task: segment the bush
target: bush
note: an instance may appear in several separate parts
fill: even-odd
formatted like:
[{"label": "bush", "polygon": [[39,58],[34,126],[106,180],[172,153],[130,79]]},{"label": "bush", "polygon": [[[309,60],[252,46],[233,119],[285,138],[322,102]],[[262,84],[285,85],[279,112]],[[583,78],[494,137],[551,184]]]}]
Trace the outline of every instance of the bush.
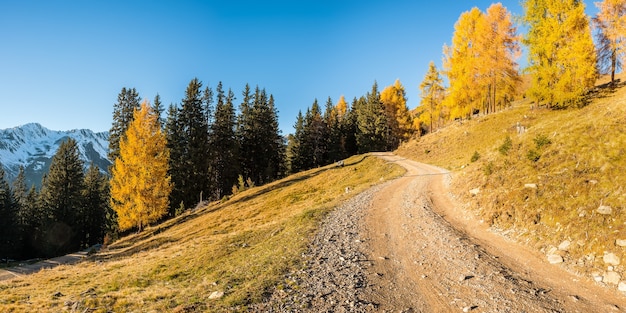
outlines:
[{"label": "bush", "polygon": [[475,151],[471,158],[471,162],[475,162],[480,159],[480,154],[476,151]]},{"label": "bush", "polygon": [[494,165],[493,162],[489,162],[485,167],[483,170],[485,175],[488,176],[489,176],[493,173],[493,169]]},{"label": "bush", "polygon": [[535,143],[536,147],[537,151],[538,150],[545,146],[549,145],[552,143],[550,139],[546,136],[541,134],[539,135],[538,135],[533,139]]},{"label": "bush", "polygon": [[512,148],[512,141],[510,137],[511,136],[507,136],[504,141],[504,142],[498,149],[498,150],[501,154],[506,156],[511,148]]},{"label": "bush", "polygon": [[530,149],[527,154],[527,158],[532,162],[537,162],[540,158],[541,157],[540,153],[535,150],[536,149]]}]

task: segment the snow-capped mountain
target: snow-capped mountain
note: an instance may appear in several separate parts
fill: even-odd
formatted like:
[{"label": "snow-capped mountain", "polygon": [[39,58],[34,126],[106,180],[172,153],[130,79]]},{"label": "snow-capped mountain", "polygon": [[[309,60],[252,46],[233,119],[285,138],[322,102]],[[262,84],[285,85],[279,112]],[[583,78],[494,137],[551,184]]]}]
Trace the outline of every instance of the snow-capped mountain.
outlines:
[{"label": "snow-capped mountain", "polygon": [[65,131],[56,131],[50,130],[36,123],[32,123],[12,128],[0,130],[0,161],[4,167],[8,180],[11,181],[17,176],[20,166],[24,166],[28,186],[35,185],[40,186],[43,175],[47,173],[52,159],[62,142],[71,137],[77,142],[81,158],[85,163],[86,168],[92,162],[104,172],[106,172],[111,163],[107,158],[108,150],[108,132],[95,133],[90,130],[85,129]]}]

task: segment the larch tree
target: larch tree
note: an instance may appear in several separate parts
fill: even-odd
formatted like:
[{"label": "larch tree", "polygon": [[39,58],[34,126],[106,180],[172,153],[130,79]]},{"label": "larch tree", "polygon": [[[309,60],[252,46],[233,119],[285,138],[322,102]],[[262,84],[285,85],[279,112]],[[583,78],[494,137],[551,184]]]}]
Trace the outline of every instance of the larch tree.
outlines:
[{"label": "larch tree", "polygon": [[447,77],[449,82],[448,94],[445,99],[444,103],[449,109],[451,119],[469,117],[475,110],[480,108],[482,104],[484,90],[480,88],[481,78],[480,67],[480,27],[484,18],[483,14],[479,9],[475,7],[469,11],[462,13],[454,28],[455,29],[450,46],[444,46],[444,61],[443,63],[444,73]]},{"label": "larch tree", "polygon": [[532,82],[527,94],[539,104],[544,103],[549,107],[560,108],[578,106],[584,103],[584,95],[594,84],[597,77],[596,66],[596,52],[591,34],[589,20],[585,13],[585,7],[583,2],[579,0],[565,0],[561,1],[545,0],[527,0],[522,3],[524,10],[523,20],[528,29],[524,42],[528,48],[529,65],[528,70],[532,77]]},{"label": "larch tree", "polygon": [[118,95],[118,99],[116,104],[114,104],[113,119],[112,126],[109,132],[109,152],[108,156],[110,161],[113,162],[119,155],[119,144],[128,126],[132,120],[134,109],[139,107],[141,99],[135,88],[129,88],[123,87],[121,91]]},{"label": "larch tree", "polygon": [[430,124],[429,132],[434,132],[433,123],[435,120],[439,121],[441,114],[441,104],[443,100],[445,89],[443,85],[443,81],[435,64],[432,60],[429,64],[429,69],[419,87],[421,94],[421,105],[424,106],[425,110],[428,114],[426,114],[421,118],[423,122]]},{"label": "larch tree", "polygon": [[111,173],[111,183],[110,205],[117,214],[119,227],[121,231],[135,228],[140,232],[145,226],[157,221],[167,213],[169,204],[169,197],[172,187],[168,172],[169,150],[166,146],[166,140],[157,121],[157,116],[145,100],[139,110],[135,109],[133,120],[120,144],[120,157],[115,160]]},{"label": "larch tree", "polygon": [[605,0],[601,2],[594,2],[599,10],[596,17],[593,18],[593,23],[597,29],[596,33],[596,37],[598,45],[598,66],[602,73],[611,73],[611,82],[615,82],[615,72],[621,70],[626,54],[626,0]]},{"label": "larch tree", "polygon": [[383,89],[380,94],[380,100],[384,107],[388,125],[390,129],[391,133],[388,137],[387,149],[392,150],[396,149],[402,141],[406,141],[412,136],[414,131],[412,127],[413,124],[411,115],[406,104],[406,92],[398,78],[394,84]]},{"label": "larch tree", "polygon": [[520,39],[517,34],[517,30],[513,23],[510,12],[500,3],[496,3],[491,5],[486,11],[484,18],[480,20],[478,45],[480,50],[478,56],[481,75],[481,89],[486,90],[486,96],[484,108],[485,113],[489,113],[497,111],[498,103],[501,108],[506,105],[513,99],[519,79],[518,67],[516,61],[521,52],[519,43]]}]

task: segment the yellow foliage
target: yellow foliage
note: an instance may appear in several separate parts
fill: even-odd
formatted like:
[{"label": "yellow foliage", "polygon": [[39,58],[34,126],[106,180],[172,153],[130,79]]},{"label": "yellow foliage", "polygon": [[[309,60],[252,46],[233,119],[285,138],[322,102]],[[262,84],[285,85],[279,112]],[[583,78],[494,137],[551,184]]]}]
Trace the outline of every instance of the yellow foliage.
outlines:
[{"label": "yellow foliage", "polygon": [[341,95],[339,100],[335,107],[335,111],[336,111],[339,118],[340,119],[342,119],[344,117],[347,112],[347,107],[348,109],[347,103],[345,99],[344,95]]},{"label": "yellow foliage", "polygon": [[408,140],[414,132],[412,118],[406,104],[406,95],[405,90],[399,80],[396,80],[394,84],[385,88],[380,94],[380,100],[384,105],[386,113],[389,118],[393,136],[401,140]]},{"label": "yellow foliage", "polygon": [[424,112],[420,116],[420,121],[426,124],[430,125],[430,132],[434,131],[433,126],[434,121],[437,121],[437,125],[442,115],[442,110],[441,105],[444,95],[443,81],[433,61],[429,62],[429,69],[422,82],[420,85],[421,97],[421,104],[424,108]]},{"label": "yellow foliage", "polygon": [[610,69],[611,75],[611,81],[614,81],[615,71],[621,67],[625,60],[626,54],[626,0],[603,0],[605,1],[595,3],[599,10],[598,14],[593,20],[595,25],[598,29],[598,52],[599,64],[602,70]]},{"label": "yellow foliage", "polygon": [[166,146],[166,139],[160,128],[156,115],[145,100],[141,106],[140,110],[134,109],[134,118],[120,143],[120,157],[115,160],[112,170],[111,187],[111,205],[117,214],[120,229],[125,230],[136,227],[140,230],[144,226],[156,221],[168,212],[169,196],[172,188],[168,172],[169,150]]}]

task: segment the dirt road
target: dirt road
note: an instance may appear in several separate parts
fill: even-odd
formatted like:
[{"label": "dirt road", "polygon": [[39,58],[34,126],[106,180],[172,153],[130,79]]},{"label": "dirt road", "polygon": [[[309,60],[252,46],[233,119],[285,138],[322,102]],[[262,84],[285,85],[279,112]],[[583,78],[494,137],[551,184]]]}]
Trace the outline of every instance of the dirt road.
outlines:
[{"label": "dirt road", "polygon": [[377,154],[382,158],[408,169],[406,175],[390,184],[376,194],[365,218],[366,253],[373,262],[367,273],[368,286],[365,291],[369,301],[376,303],[381,311],[404,312],[617,312],[626,310],[626,296],[615,291],[595,285],[590,279],[573,275],[557,265],[550,265],[542,255],[493,233],[482,223],[450,199],[446,183],[450,177],[445,170],[398,157],[391,154]]},{"label": "dirt road", "polygon": [[4,269],[0,269],[0,281],[22,276],[27,275],[38,272],[44,269],[48,269],[53,268],[60,265],[69,264],[74,264],[78,262],[87,257],[88,253],[87,251],[82,251],[50,259],[42,261],[32,264],[23,265]]}]

